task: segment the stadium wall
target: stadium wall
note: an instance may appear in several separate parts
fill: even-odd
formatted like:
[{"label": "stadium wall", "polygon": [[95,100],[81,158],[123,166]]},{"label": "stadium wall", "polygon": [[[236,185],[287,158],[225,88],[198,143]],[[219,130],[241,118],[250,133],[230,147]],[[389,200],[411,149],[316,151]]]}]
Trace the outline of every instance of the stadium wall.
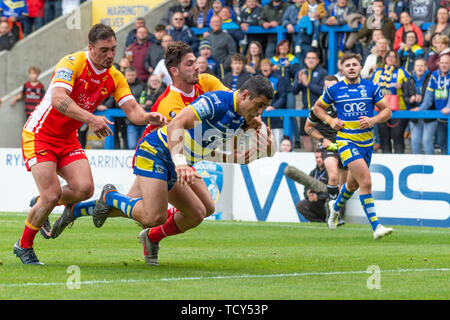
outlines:
[{"label": "stadium wall", "polygon": [[[2,130],[0,137],[0,147],[19,147],[21,143],[21,130],[25,121],[24,114],[24,101],[19,102],[11,109],[10,100],[21,91],[23,83],[28,79],[28,68],[32,65],[38,66],[42,71],[39,79],[47,90],[56,63],[64,56],[73,52],[87,49],[88,37],[92,19],[92,1],[87,1],[80,6],[78,11],[61,17],[44,26],[16,44],[12,50],[0,52],[0,79],[6,79],[0,82],[0,96],[3,102],[0,108],[0,126]],[[167,11],[176,0],[165,0],[150,11],[144,15],[148,29],[153,30],[155,25],[159,22],[163,12]],[[135,26],[133,21],[116,30],[118,52],[116,56],[116,62],[122,57],[127,33]]]},{"label": "stadium wall", "polygon": [[[302,223],[307,221],[296,211],[295,203],[303,198],[304,187],[283,176],[283,170],[286,165],[292,165],[309,174],[315,165],[314,153],[278,153],[272,158],[260,159],[247,166],[224,164],[197,167],[197,171],[202,175],[216,202],[216,218],[231,220],[287,222]],[[374,154],[371,166],[373,181],[373,193],[376,203],[377,214],[381,222],[388,225],[410,225],[417,226],[450,227],[450,172],[447,168],[449,156],[435,155],[398,155]],[[16,148],[2,148],[0,152],[0,175],[3,181],[0,185],[0,212],[27,212],[29,200],[38,193],[32,177],[24,167],[21,150]],[[95,184],[94,198],[98,198],[104,184],[111,183],[115,184],[119,191],[126,193],[134,179],[131,168],[133,150],[86,150],[91,165]],[[348,204],[345,218],[348,223],[367,223],[356,192]],[[61,212],[63,208],[57,208],[54,212]]]}]

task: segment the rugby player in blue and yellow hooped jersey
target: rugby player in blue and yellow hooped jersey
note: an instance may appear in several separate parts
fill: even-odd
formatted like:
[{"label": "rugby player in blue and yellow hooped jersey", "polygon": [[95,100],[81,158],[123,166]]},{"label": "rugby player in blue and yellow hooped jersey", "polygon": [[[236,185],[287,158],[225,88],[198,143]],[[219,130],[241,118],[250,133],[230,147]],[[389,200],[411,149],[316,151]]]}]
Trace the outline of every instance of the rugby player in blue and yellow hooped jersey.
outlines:
[{"label": "rugby player in blue and yellow hooped jersey", "polygon": [[[252,125],[257,121],[261,127],[260,116],[270,103],[273,97],[273,89],[269,80],[262,76],[255,76],[246,81],[238,92],[222,91],[206,92],[176,115],[168,125],[150,133],[141,140],[137,149],[134,169],[142,198],[132,199],[115,191],[105,194],[105,201],[108,206],[123,210],[131,206],[133,215],[148,215],[153,219],[152,228],[145,229],[138,235],[144,249],[144,257],[147,264],[152,265],[158,264],[157,255],[159,243],[163,238],[181,233],[194,228],[202,222],[206,214],[206,209],[196,193],[187,186],[202,178],[191,168],[192,164],[204,159],[213,161],[247,163],[255,159],[268,155],[273,155],[275,147],[270,130],[264,126],[257,130],[257,137],[261,143],[250,145],[244,157],[240,159],[238,151],[228,141],[233,141],[242,128]],[[179,209],[182,214],[175,214],[167,219],[168,202]],[[119,202],[124,203],[123,209]],[[225,153],[220,151],[230,151]]]},{"label": "rugby player in blue and yellow hooped jersey", "polygon": [[[359,54],[347,53],[341,59],[342,68],[345,78],[333,86],[326,88],[322,96],[315,104],[313,110],[317,117],[328,124],[337,131],[336,141],[338,146],[338,152],[344,166],[349,170],[346,183],[342,187],[336,200],[329,202],[330,216],[327,222],[330,229],[336,229],[339,210],[358,188],[360,189],[360,200],[365,213],[372,227],[374,239],[378,239],[392,233],[393,229],[385,227],[379,223],[376,215],[372,191],[372,186],[369,168],[373,149],[373,126],[377,123],[388,121],[392,114],[379,86],[367,80],[360,78],[361,64],[361,58]],[[326,110],[333,103],[337,110],[337,117],[333,118],[327,114]],[[375,106],[380,110],[378,114],[374,115]]]}]

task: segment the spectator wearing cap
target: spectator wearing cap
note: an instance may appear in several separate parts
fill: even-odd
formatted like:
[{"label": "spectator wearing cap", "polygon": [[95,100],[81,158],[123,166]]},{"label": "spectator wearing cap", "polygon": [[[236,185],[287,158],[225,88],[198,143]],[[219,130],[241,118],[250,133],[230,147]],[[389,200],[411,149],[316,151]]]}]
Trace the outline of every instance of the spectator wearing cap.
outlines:
[{"label": "spectator wearing cap", "polygon": [[222,63],[218,60],[212,56],[212,49],[210,41],[205,39],[200,42],[199,48],[199,52],[200,56],[204,57],[206,60],[210,69],[211,69],[215,76],[217,76],[220,80],[224,79],[225,73],[224,67]]},{"label": "spectator wearing cap", "polygon": [[222,30],[222,19],[218,16],[213,16],[210,22],[211,32],[206,38],[211,44],[212,55],[217,59],[223,64],[226,71],[230,65],[230,59],[233,54],[237,52],[236,45],[232,36]]}]

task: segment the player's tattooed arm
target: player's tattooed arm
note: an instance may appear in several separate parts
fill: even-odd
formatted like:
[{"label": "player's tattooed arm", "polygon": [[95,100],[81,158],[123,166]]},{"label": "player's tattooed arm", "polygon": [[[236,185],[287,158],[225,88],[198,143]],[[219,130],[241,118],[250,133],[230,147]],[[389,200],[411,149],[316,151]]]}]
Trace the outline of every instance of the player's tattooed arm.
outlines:
[{"label": "player's tattooed arm", "polygon": [[68,95],[67,97],[63,99],[59,105],[55,106],[56,109],[63,114],[66,114],[67,112],[68,107],[69,109],[70,104],[75,103]]}]

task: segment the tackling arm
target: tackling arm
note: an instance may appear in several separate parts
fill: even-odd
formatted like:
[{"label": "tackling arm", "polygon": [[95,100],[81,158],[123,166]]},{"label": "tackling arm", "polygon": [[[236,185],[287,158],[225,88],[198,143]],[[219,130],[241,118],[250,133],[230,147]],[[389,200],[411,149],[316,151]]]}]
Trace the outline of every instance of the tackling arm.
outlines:
[{"label": "tackling arm", "polygon": [[150,124],[155,126],[159,126],[167,124],[167,120],[162,114],[155,112],[145,112],[144,108],[139,105],[135,99],[131,99],[123,103],[121,106],[120,106],[130,121],[137,125],[145,125]]}]

